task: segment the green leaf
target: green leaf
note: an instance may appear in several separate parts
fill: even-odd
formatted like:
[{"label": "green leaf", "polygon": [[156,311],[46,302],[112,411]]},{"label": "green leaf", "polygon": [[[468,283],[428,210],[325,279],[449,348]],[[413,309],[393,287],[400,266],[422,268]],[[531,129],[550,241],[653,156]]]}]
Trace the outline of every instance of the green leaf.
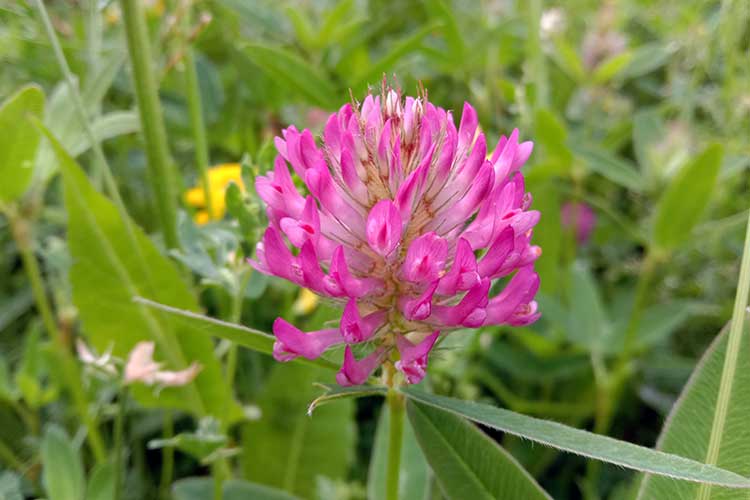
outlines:
[{"label": "green leaf", "polygon": [[584,68],[583,63],[576,49],[567,41],[562,37],[556,37],[553,42],[556,50],[553,54],[555,61],[560,67],[570,78],[576,82],[582,82],[586,77],[586,72]]},{"label": "green leaf", "polygon": [[626,51],[621,53],[613,55],[598,65],[592,76],[593,81],[598,84],[606,84],[625,70],[632,60],[634,55],[632,51]]},{"label": "green leaf", "polygon": [[258,401],[262,416],[259,420],[246,424],[243,435],[244,448],[243,461],[245,476],[253,481],[279,488],[307,498],[315,488],[316,476],[321,475],[333,478],[345,478],[354,455],[355,431],[352,401],[344,399],[334,404],[326,405],[318,409],[312,417],[306,415],[306,408],[319,390],[312,385],[324,375],[330,375],[318,368],[295,364],[277,364],[273,368],[270,376]]},{"label": "green leaf", "polygon": [[737,488],[750,488],[750,479],[718,467],[708,465],[683,457],[669,454],[571,427],[555,422],[530,417],[493,406],[424,393],[416,388],[406,387],[400,390],[412,400],[451,412],[492,428],[562,450],[632,469],[690,481],[703,482]]},{"label": "green leaf", "polygon": [[534,126],[536,134],[535,138],[542,147],[544,154],[544,163],[554,163],[559,166],[559,170],[566,171],[570,169],[573,157],[571,152],[566,144],[567,136],[567,131],[562,121],[549,110],[540,108],[535,111],[534,116]]},{"label": "green leaf", "polygon": [[[412,425],[406,421],[403,431],[403,440],[401,452],[399,482],[399,498],[404,499],[425,500],[430,489],[430,469],[416,439]],[[388,447],[390,420],[390,416],[387,406],[383,405],[380,414],[374,440],[374,445],[368,474],[367,493],[368,500],[380,500],[386,498],[385,488],[386,484]]]},{"label": "green leaf", "polygon": [[[223,500],[296,500],[297,498],[282,491],[265,486],[240,480],[227,480],[223,486]],[[210,477],[192,477],[176,481],[172,486],[172,492],[175,500],[202,500],[213,498],[214,484],[214,479]]]},{"label": "green leaf", "polygon": [[74,302],[79,311],[84,330],[93,346],[102,353],[111,348],[116,356],[125,358],[138,341],[151,340],[157,344],[156,359],[165,362],[165,369],[182,369],[196,360],[203,368],[193,383],[181,388],[165,388],[156,396],[150,388],[136,386],[133,391],[143,404],[188,410],[198,415],[213,415],[222,419],[234,414],[236,409],[214,353],[211,339],[172,321],[133,301],[134,296],[147,296],[183,309],[196,310],[198,306],[195,298],[173,263],[162,255],[148,237],[131,220],[123,220],[114,205],[106,198],[95,190],[79,167],[52,136],[48,135],[58,158],[63,179],[65,204],[68,215],[68,234],[70,251],[73,262],[70,271]]},{"label": "green leaf", "polygon": [[603,304],[597,285],[587,266],[581,261],[577,261],[570,269],[569,275],[570,291],[569,295],[570,303],[569,325],[567,331],[568,338],[572,341],[593,351],[602,352],[606,349],[612,335],[612,327]]},{"label": "green leaf", "polygon": [[46,427],[41,446],[41,453],[43,472],[43,482],[46,493],[50,500],[83,500],[85,491],[85,480],[80,455],[67,435],[64,430],[53,424]]},{"label": "green leaf", "polygon": [[89,480],[86,495],[86,500],[112,500],[115,496],[115,468],[112,462],[106,462],[95,467],[92,472]]},{"label": "green leaf", "polygon": [[[92,128],[97,138],[101,142],[123,135],[134,133],[140,131],[140,123],[138,115],[135,111],[115,111],[93,119]],[[92,146],[89,138],[85,131],[81,129],[75,135],[71,136],[65,146],[72,156],[76,157],[87,151]]]},{"label": "green leaf", "polygon": [[633,125],[632,136],[635,155],[639,165],[642,171],[650,173],[652,177],[656,167],[653,163],[651,157],[651,149],[661,141],[665,132],[665,125],[658,110],[652,109],[637,111],[633,118]]},{"label": "green leaf", "polygon": [[[547,499],[551,498],[521,466],[513,457],[482,431],[465,420],[453,414],[428,405],[410,402],[407,407],[409,419],[424,453],[427,458],[444,495],[449,500],[461,500],[468,499],[483,500],[516,498],[521,499]],[[418,498],[409,496],[404,498]]]},{"label": "green leaf", "polygon": [[7,471],[0,473],[0,499],[5,500],[24,500],[24,496],[22,492],[20,477],[13,472],[5,470]]},{"label": "green leaf", "polygon": [[312,416],[316,408],[322,405],[344,399],[354,399],[362,397],[375,396],[384,396],[388,393],[386,386],[364,385],[343,387],[338,385],[316,384],[327,391],[324,394],[316,398],[308,405],[307,414]]},{"label": "green leaf", "polygon": [[198,428],[195,432],[186,432],[180,433],[173,437],[168,439],[156,439],[148,442],[148,449],[158,449],[166,447],[173,447],[192,456],[202,463],[206,463],[206,459],[226,445],[228,440],[226,435],[221,432],[220,425],[218,421],[212,417],[208,417],[200,420]]},{"label": "green leaf", "polygon": [[[273,344],[276,338],[264,332],[240,325],[227,322],[206,316],[190,311],[176,308],[140,297],[136,297],[134,301],[148,307],[156,309],[162,314],[173,318],[176,323],[182,325],[203,336],[211,336],[228,340],[246,348],[269,355],[273,354]],[[302,358],[296,358],[292,363],[306,364],[334,370],[338,370],[339,366],[323,358],[319,358],[315,360],[309,360]]]},{"label": "green leaf", "polygon": [[683,167],[667,188],[661,197],[657,206],[654,224],[653,243],[662,250],[672,250],[688,239],[694,226],[699,222],[702,215],[707,207],[715,187],[718,174],[722,162],[723,148],[718,144],[712,144],[687,165]]},{"label": "green leaf", "polygon": [[[705,460],[714,419],[715,409],[727,347],[728,330],[725,326],[699,362],[668,417],[657,442],[657,448],[665,452],[677,454],[697,460]],[[750,394],[747,390],[750,385],[750,336],[746,322],[737,362],[732,395],[728,405],[723,435],[720,444],[720,452],[717,466],[733,471],[744,476],[750,476],[750,462],[747,457],[750,446],[750,435],[747,431],[748,416],[750,412]],[[700,485],[674,481],[667,478],[645,475],[638,498],[644,500],[660,498],[696,499]],[[748,498],[748,492],[715,487],[710,492],[710,500],[743,500]]]},{"label": "green leaf", "polygon": [[611,181],[635,192],[641,192],[644,187],[644,182],[640,173],[631,163],[615,156],[611,153],[602,149],[577,143],[570,143],[569,146],[575,155],[579,156],[588,166],[591,170],[602,175]]},{"label": "green leaf", "polygon": [[0,129],[3,133],[0,137],[0,191],[0,203],[7,203],[16,201],[26,192],[32,179],[34,160],[40,137],[40,133],[37,127],[29,119],[30,115],[41,119],[44,108],[44,95],[40,87],[32,84],[23,88],[4,101],[0,107]]},{"label": "green leaf", "polygon": [[258,44],[249,44],[244,50],[250,59],[280,85],[284,85],[304,96],[312,102],[324,108],[333,108],[332,99],[337,93],[335,86],[315,67],[289,51],[276,47]]},{"label": "green leaf", "polygon": [[659,68],[668,62],[674,51],[675,48],[657,43],[644,45],[634,50],[633,55],[627,66],[619,76],[623,79],[637,78],[647,74]]},{"label": "green leaf", "polygon": [[560,209],[561,205],[559,191],[559,182],[547,181],[539,183],[534,181],[528,181],[527,185],[529,192],[533,192],[535,196],[532,207],[540,212],[541,217],[534,235],[534,243],[544,249],[535,266],[540,278],[541,289],[544,293],[553,294],[558,290],[561,280],[561,257],[563,236],[560,218]]},{"label": "green leaf", "polygon": [[375,62],[367,66],[367,69],[361,73],[353,77],[351,87],[356,94],[365,91],[368,84],[373,84],[379,82],[388,71],[392,71],[397,63],[405,56],[415,51],[420,48],[423,38],[429,34],[434,32],[444,25],[440,22],[435,22],[423,27],[412,35],[397,43],[383,56]]}]

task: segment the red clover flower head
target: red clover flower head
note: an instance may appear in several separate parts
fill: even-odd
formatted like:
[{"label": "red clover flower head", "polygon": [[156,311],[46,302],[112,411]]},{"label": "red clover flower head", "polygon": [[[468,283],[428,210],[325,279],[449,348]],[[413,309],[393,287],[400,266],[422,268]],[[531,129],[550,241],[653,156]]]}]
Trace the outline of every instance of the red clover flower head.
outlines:
[{"label": "red clover flower head", "polygon": [[[361,385],[385,361],[402,373],[405,383],[417,383],[424,378],[428,357],[439,336],[459,328],[476,328],[486,325],[527,325],[540,317],[534,299],[540,281],[532,266],[542,250],[529,242],[540,213],[529,209],[532,197],[525,190],[521,167],[532,152],[532,142],[519,142],[517,129],[500,139],[489,158],[485,136],[478,128],[477,113],[466,102],[457,130],[451,112],[430,103],[426,96],[402,98],[398,91],[385,87],[381,95],[368,95],[361,104],[346,104],[328,118],[320,146],[309,130],[285,129],[275,143],[278,151],[273,170],[256,179],[256,191],[267,206],[269,225],[257,247],[257,260],[250,262],[260,272],[284,278],[342,304],[343,312],[339,327],[304,333],[279,317],[274,324],[274,358],[283,362],[300,356],[314,360],[331,346],[345,344],[344,362],[336,380],[342,385]],[[303,195],[294,185],[288,165],[305,183],[308,195]],[[350,346],[365,343],[369,354],[357,360]],[[502,291],[491,297],[492,282],[509,277]]]}]

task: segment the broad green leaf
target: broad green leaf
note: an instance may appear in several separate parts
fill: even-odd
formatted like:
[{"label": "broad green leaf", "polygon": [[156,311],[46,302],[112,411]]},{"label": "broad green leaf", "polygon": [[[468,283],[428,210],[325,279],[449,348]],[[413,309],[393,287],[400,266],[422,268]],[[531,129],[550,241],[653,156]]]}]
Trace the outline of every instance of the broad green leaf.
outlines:
[{"label": "broad green leaf", "polygon": [[[650,306],[644,310],[636,335],[635,341],[639,347],[649,347],[660,343],[665,340],[691,316],[695,314],[696,304],[688,301],[677,300],[662,304],[657,304]],[[628,318],[623,318],[616,327],[619,331],[617,341],[613,341],[611,351],[621,349]]]},{"label": "broad green leaf", "polygon": [[86,494],[86,500],[110,500],[114,498],[115,490],[115,468],[112,462],[106,462],[95,467],[92,472],[88,484]]},{"label": "broad green leaf", "polygon": [[604,84],[615,78],[628,66],[632,59],[634,54],[630,51],[626,51],[612,56],[598,65],[592,76],[593,81],[598,84]]},{"label": "broad green leaf", "polygon": [[115,50],[102,59],[101,63],[92,74],[88,75],[82,89],[82,97],[84,104],[90,113],[98,111],[100,105],[106,94],[112,85],[115,78],[124,64],[127,58],[127,54],[125,50]]},{"label": "broad green leaf", "polygon": [[40,131],[28,117],[42,118],[44,107],[44,95],[41,89],[35,85],[30,85],[23,88],[4,101],[0,107],[0,164],[0,204],[17,201],[26,191],[32,179],[34,160],[40,137]]},{"label": "broad green leaf", "polygon": [[332,478],[345,478],[354,453],[355,437],[355,427],[353,417],[354,406],[351,400],[343,400],[319,408],[311,418],[306,412],[309,403],[320,391],[312,384],[330,373],[317,368],[296,364],[277,364],[273,368],[270,376],[258,401],[262,416],[259,420],[245,424],[243,436],[243,463],[245,476],[252,481],[276,487],[309,499],[315,489],[316,477],[320,475]]},{"label": "broad green leaf", "polygon": [[[223,500],[296,500],[297,498],[285,492],[269,487],[240,480],[227,480],[223,486]],[[176,481],[172,486],[172,492],[175,500],[204,500],[213,498],[214,484],[214,479],[210,477],[192,477]]]},{"label": "broad green leaf", "polygon": [[750,479],[724,469],[679,456],[670,454],[574,428],[555,422],[531,417],[489,405],[429,394],[412,387],[405,387],[400,390],[411,400],[451,412],[492,428],[562,450],[632,469],[690,481],[710,483],[735,488],[750,488]]},{"label": "broad green leaf", "polygon": [[551,498],[510,454],[477,427],[452,413],[427,405],[410,402],[407,407],[409,419],[416,435],[418,442],[427,458],[444,495],[449,500],[459,500],[470,499],[476,500],[509,499],[547,499]]},{"label": "broad green leaf", "polygon": [[708,205],[715,186],[723,155],[723,148],[717,144],[712,144],[687,165],[683,167],[664,192],[659,201],[656,211],[653,234],[653,243],[659,248],[665,250],[673,250],[689,237],[693,228],[697,224]]},{"label": "broad green leaf", "polygon": [[65,204],[68,216],[68,238],[73,263],[70,270],[74,302],[80,313],[83,328],[94,347],[101,353],[109,349],[117,356],[125,358],[138,341],[152,340],[157,344],[156,359],[165,362],[165,369],[180,369],[195,361],[201,364],[202,369],[195,381],[184,388],[165,388],[156,396],[150,388],[136,386],[134,392],[144,404],[185,409],[199,415],[213,415],[219,418],[228,418],[234,408],[228,385],[224,382],[219,363],[214,355],[211,339],[172,321],[133,301],[134,296],[147,296],[183,309],[196,310],[198,306],[195,298],[173,263],[163,256],[147,236],[131,220],[123,220],[114,205],[106,198],[95,190],[79,167],[50,134],[50,140],[57,154],[63,179]]},{"label": "broad green leaf", "polygon": [[574,143],[570,143],[569,146],[575,155],[579,156],[588,166],[591,170],[602,175],[611,181],[635,192],[639,192],[643,190],[644,186],[644,182],[642,177],[638,170],[629,162],[621,158],[616,157],[611,153],[605,150],[591,146]]},{"label": "broad green leaf", "polygon": [[569,297],[569,324],[567,333],[570,340],[593,351],[602,352],[606,349],[612,334],[612,327],[603,304],[602,299],[595,281],[584,261],[578,261],[570,268],[569,275],[570,290]]},{"label": "broad green leaf", "polygon": [[[727,347],[728,328],[724,328],[699,362],[668,417],[657,442],[657,449],[701,461],[705,459],[714,419],[715,409]],[[750,476],[750,462],[747,457],[750,446],[750,436],[747,425],[750,412],[750,372],[747,368],[750,363],[750,332],[746,322],[738,357],[732,395],[727,408],[726,418],[717,466],[733,471],[744,476]],[[676,481],[658,476],[646,475],[643,480],[638,498],[644,500],[663,498],[696,499],[700,485]],[[725,488],[711,487],[710,500],[747,500],[748,492]]]},{"label": "broad green leaf", "polygon": [[81,457],[64,430],[54,425],[49,425],[45,430],[41,445],[41,453],[43,472],[43,482],[46,493],[50,500],[84,500],[85,486],[85,481]]},{"label": "broad green leaf", "polygon": [[[269,355],[272,355],[275,337],[266,333],[241,325],[227,322],[206,316],[190,311],[169,306],[136,296],[135,301],[148,307],[159,311],[159,313],[172,318],[174,322],[204,336],[211,336],[228,340],[246,348]],[[297,358],[291,362],[338,370],[339,366],[325,359],[308,360],[303,358]]]},{"label": "broad green leaf", "polygon": [[[400,464],[399,487],[399,499],[426,500],[429,490],[431,473],[428,465],[416,439],[412,425],[408,421],[404,423]],[[368,475],[367,494],[369,500],[380,500],[386,498],[386,485],[388,446],[390,423],[390,417],[387,405],[383,405],[377,427]]]},{"label": "broad green leaf", "polygon": [[202,463],[210,463],[209,458],[227,444],[228,439],[226,435],[221,432],[220,425],[218,421],[212,417],[208,417],[200,420],[198,428],[195,432],[183,432],[167,439],[157,439],[149,441],[147,445],[149,449],[158,449],[166,447],[173,447],[192,456]]},{"label": "broad green leaf", "polygon": [[423,27],[412,35],[397,43],[383,56],[378,60],[367,67],[365,71],[353,77],[351,87],[355,93],[360,93],[366,90],[367,85],[379,82],[386,73],[393,70],[397,63],[405,56],[417,50],[421,46],[423,38],[441,28],[444,24],[437,22]]},{"label": "broad green leaf", "polygon": [[258,44],[249,44],[244,50],[250,59],[280,85],[284,85],[304,96],[312,102],[325,108],[333,108],[332,101],[337,92],[333,84],[314,66],[289,51],[276,47]]}]

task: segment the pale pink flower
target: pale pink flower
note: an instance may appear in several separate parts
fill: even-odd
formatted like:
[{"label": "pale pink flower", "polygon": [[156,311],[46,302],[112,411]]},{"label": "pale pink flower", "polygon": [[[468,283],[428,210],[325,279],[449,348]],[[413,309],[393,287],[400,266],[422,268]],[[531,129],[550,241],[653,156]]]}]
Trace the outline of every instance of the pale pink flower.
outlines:
[{"label": "pale pink flower", "polygon": [[146,341],[141,341],[132,350],[125,366],[124,379],[124,384],[129,384],[135,382],[141,382],[148,385],[171,386],[183,386],[193,381],[202,368],[197,362],[192,364],[187,368],[179,371],[173,371],[161,370],[161,364],[154,361],[153,356],[155,347],[154,342]]},{"label": "pale pink flower", "polygon": [[[380,364],[389,359],[408,383],[417,383],[424,377],[428,357],[439,336],[456,329],[489,325],[527,325],[540,317],[534,299],[540,281],[532,266],[542,251],[529,241],[540,214],[530,209],[531,199],[519,170],[532,152],[532,142],[519,142],[518,130],[500,139],[488,160],[486,137],[478,128],[477,113],[465,103],[459,127],[455,126],[451,112],[431,104],[425,96],[402,98],[398,91],[384,88],[382,95],[368,95],[362,103],[347,104],[328,118],[320,146],[309,130],[299,131],[292,125],[276,138],[277,157],[272,171],[256,179],[256,190],[266,205],[269,224],[251,264],[260,272],[284,278],[341,304],[344,310],[339,327],[304,333],[279,317],[274,324],[274,357],[283,362],[299,356],[314,360],[331,346],[346,344],[344,363],[336,379],[341,385],[363,384]],[[350,345],[368,343],[370,353],[357,360]],[[308,194],[300,193],[292,179],[288,166],[304,181]],[[493,281],[509,277],[503,291],[490,295]]]}]

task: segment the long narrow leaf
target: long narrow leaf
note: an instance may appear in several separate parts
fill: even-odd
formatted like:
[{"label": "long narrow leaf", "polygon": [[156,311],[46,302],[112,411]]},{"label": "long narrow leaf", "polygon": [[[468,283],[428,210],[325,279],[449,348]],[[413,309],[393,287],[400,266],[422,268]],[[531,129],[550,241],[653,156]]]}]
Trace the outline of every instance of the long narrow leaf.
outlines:
[{"label": "long narrow leaf", "polygon": [[559,449],[632,469],[689,481],[702,482],[733,488],[750,488],[750,479],[729,471],[682,457],[669,454],[553,422],[526,416],[507,410],[488,405],[429,394],[414,388],[409,387],[401,389],[403,393],[412,400],[445,410],[498,430],[529,439]]}]

